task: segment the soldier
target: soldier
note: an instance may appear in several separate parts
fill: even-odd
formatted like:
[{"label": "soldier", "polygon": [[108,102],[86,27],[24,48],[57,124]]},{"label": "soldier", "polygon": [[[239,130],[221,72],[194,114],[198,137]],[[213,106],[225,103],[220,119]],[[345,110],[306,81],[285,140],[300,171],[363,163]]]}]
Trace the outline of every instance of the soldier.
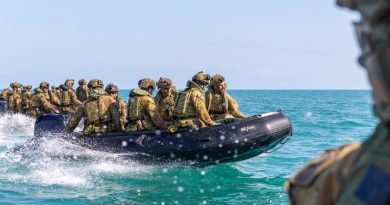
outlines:
[{"label": "soldier", "polygon": [[80,79],[78,83],[79,85],[79,86],[76,90],[76,94],[79,101],[83,102],[87,99],[89,94],[88,92],[88,88],[86,84],[87,84],[85,79]]},{"label": "soldier", "polygon": [[52,100],[53,104],[57,107],[61,106],[60,105],[60,99],[61,93],[57,87],[58,86],[52,85],[51,88],[51,92],[49,92],[49,94]]},{"label": "soldier", "polygon": [[123,130],[125,130],[125,126],[127,122],[127,109],[126,104],[120,97],[118,92],[119,90],[117,86],[113,84],[108,84],[105,90],[108,94],[109,94],[116,100],[118,108],[119,108],[119,112],[121,128]]},{"label": "soldier", "polygon": [[130,131],[150,130],[157,129],[161,129],[166,128],[166,124],[160,115],[158,111],[155,103],[151,95],[157,86],[153,80],[149,78],[144,78],[138,82],[139,89],[134,89],[130,91],[128,105],[128,123],[127,130]]},{"label": "soldier", "polygon": [[210,85],[208,90],[206,93],[206,107],[212,119],[215,120],[233,118],[238,118],[242,119],[248,117],[239,111],[237,102],[226,92],[227,85],[225,82],[225,78],[221,75],[217,74],[212,76],[210,81]]},{"label": "soldier", "polygon": [[381,119],[374,134],[362,144],[358,143],[348,144],[335,149],[328,150],[320,156],[309,163],[292,178],[288,182],[287,187],[290,199],[292,204],[390,204],[390,99],[390,60],[389,56],[390,50],[390,36],[388,31],[390,30],[390,1],[386,0],[339,0],[337,4],[359,11],[362,15],[362,21],[355,24],[357,37],[362,53],[359,63],[368,70],[369,79],[373,87],[374,105],[375,114]]},{"label": "soldier", "polygon": [[154,99],[159,112],[161,116],[165,122],[170,123],[173,121],[173,114],[175,103],[177,99],[177,95],[178,95],[176,88],[174,87],[172,82],[169,78],[165,78],[161,77],[158,82],[157,85],[159,89],[159,90]]},{"label": "soldier", "polygon": [[4,89],[3,89],[0,95],[0,101],[6,101],[7,100],[7,96],[10,91],[11,93],[11,89],[10,88],[6,88]]},{"label": "soldier", "polygon": [[7,110],[12,113],[21,113],[22,111],[22,101],[21,96],[20,89],[22,85],[21,84],[17,82],[14,82],[10,84],[12,91],[7,94],[7,98],[6,100],[7,106]]},{"label": "soldier", "polygon": [[200,72],[193,76],[192,80],[188,81],[186,89],[180,93],[174,111],[174,124],[178,127],[192,127],[196,129],[214,125],[216,124],[210,117],[205,105],[205,95],[204,91],[205,87],[209,85],[210,77],[209,75],[202,72]]},{"label": "soldier", "polygon": [[82,103],[77,99],[77,96],[73,89],[74,80],[68,79],[67,78],[64,85],[61,85],[61,88],[60,107],[59,106],[61,113],[67,114],[76,112],[78,105],[79,107]]},{"label": "soldier", "polygon": [[34,88],[34,93],[31,97],[31,104],[30,109],[28,114],[33,117],[34,117],[38,116],[42,114],[54,112],[55,113],[59,113],[59,111],[51,102],[50,97],[48,93],[49,85],[47,82],[41,82],[39,88]]},{"label": "soldier", "polygon": [[120,131],[122,129],[120,128],[119,113],[117,103],[114,98],[107,94],[103,89],[104,85],[102,81],[97,79],[92,79],[94,80],[89,81],[88,86],[90,95],[86,101],[80,106],[79,106],[77,111],[72,115],[70,120],[67,124],[65,130],[67,132],[73,132],[78,125],[80,121],[83,117],[85,118],[84,125],[83,133],[86,134],[99,133]]},{"label": "soldier", "polygon": [[28,86],[24,86],[22,90],[21,96],[22,102],[22,107],[23,113],[28,113],[30,109],[31,99],[31,92],[32,86],[30,85],[26,85]]}]

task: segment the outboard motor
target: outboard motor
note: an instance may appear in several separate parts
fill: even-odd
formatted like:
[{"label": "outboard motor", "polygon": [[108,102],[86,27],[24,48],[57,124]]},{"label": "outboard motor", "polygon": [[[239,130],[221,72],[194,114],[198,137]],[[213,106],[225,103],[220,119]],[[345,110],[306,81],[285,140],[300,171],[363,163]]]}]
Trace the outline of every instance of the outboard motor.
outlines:
[{"label": "outboard motor", "polygon": [[7,111],[6,106],[6,102],[4,101],[0,101],[0,114],[3,114]]},{"label": "outboard motor", "polygon": [[34,132],[34,136],[36,137],[40,137],[44,135],[45,133],[49,133],[56,134],[63,133],[65,128],[66,122],[67,121],[69,117],[68,115],[56,114],[44,114],[37,117],[35,123]]}]

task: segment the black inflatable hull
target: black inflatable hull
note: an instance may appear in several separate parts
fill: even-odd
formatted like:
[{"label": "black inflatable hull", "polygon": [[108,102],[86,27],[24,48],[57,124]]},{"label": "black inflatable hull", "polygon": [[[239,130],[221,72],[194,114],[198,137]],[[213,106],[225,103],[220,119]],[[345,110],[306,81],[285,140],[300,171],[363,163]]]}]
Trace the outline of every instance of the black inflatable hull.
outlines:
[{"label": "black inflatable hull", "polygon": [[5,113],[7,110],[6,106],[6,102],[4,101],[0,101],[0,115]]},{"label": "black inflatable hull", "polygon": [[242,120],[200,129],[199,130],[183,129],[174,134],[170,134],[165,131],[141,132],[122,132],[95,134],[85,136],[80,133],[62,134],[67,116],[51,114],[41,116],[37,118],[35,126],[35,136],[38,138],[44,136],[60,136],[73,143],[96,150],[111,152],[128,154],[128,156],[137,160],[150,163],[176,161],[191,161],[199,164],[206,165],[244,160],[258,155],[271,149],[282,142],[292,134],[292,125],[290,121],[286,116],[279,112],[275,112],[262,115],[258,115]]}]

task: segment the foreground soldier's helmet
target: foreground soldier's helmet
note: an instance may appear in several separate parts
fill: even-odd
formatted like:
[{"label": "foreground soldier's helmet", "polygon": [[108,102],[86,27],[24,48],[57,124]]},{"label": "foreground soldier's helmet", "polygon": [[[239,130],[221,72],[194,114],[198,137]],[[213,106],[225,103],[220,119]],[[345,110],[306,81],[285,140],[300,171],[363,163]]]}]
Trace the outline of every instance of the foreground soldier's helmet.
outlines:
[{"label": "foreground soldier's helmet", "polygon": [[66,86],[70,88],[72,88],[74,84],[74,80],[72,79],[67,79],[64,84]]},{"label": "foreground soldier's helmet", "polygon": [[149,78],[145,78],[141,80],[138,83],[139,88],[144,89],[149,89],[151,87],[154,89],[156,89],[157,85],[154,80],[153,80]]},{"label": "foreground soldier's helmet", "polygon": [[357,39],[362,52],[361,56],[359,58],[359,63],[367,69],[370,82],[372,84],[375,103],[375,112],[384,122],[390,122],[390,43],[390,37],[389,33],[390,27],[390,1],[386,0],[371,0],[367,1],[359,0],[337,0],[337,4],[360,12],[362,17],[361,21],[355,24]]},{"label": "foreground soldier's helmet", "polygon": [[192,77],[192,81],[193,81],[201,85],[202,85],[206,86],[209,85],[210,81],[210,75],[207,74],[202,71],[199,72]]},{"label": "foreground soldier's helmet", "polygon": [[112,83],[108,84],[106,88],[105,89],[106,92],[110,94],[117,93],[119,89],[118,88],[115,84],[110,84]]},{"label": "foreground soldier's helmet", "polygon": [[102,81],[98,79],[93,79],[89,81],[88,86],[88,87],[93,89],[98,88],[103,88],[104,86],[103,81]]},{"label": "foreground soldier's helmet", "polygon": [[225,78],[221,75],[220,74],[216,74],[212,76],[210,82],[210,86],[214,86],[214,85],[223,83],[225,82]]},{"label": "foreground soldier's helmet", "polygon": [[79,85],[86,85],[87,83],[85,79],[80,79],[78,82]]},{"label": "foreground soldier's helmet", "polygon": [[160,77],[159,81],[157,83],[159,89],[164,88],[168,88],[172,87],[173,83],[169,78]]},{"label": "foreground soldier's helmet", "polygon": [[43,88],[47,88],[48,89],[50,85],[48,82],[41,82],[39,87],[42,89]]},{"label": "foreground soldier's helmet", "polygon": [[17,87],[15,88],[20,88],[22,85],[21,84],[17,82],[14,82],[10,84],[11,89],[12,88]]}]

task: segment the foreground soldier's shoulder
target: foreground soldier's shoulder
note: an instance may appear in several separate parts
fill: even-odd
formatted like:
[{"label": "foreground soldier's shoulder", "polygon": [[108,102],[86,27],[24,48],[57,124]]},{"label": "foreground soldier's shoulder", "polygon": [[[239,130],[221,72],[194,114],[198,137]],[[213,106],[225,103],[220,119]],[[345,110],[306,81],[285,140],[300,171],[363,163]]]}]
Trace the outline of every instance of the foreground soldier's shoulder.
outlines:
[{"label": "foreground soldier's shoulder", "polygon": [[348,144],[335,149],[328,150],[324,153],[310,162],[286,183],[286,187],[292,204],[334,204],[338,196],[340,191],[346,180],[347,175],[349,174],[356,159],[361,150],[361,144],[357,143],[351,143],[353,144]]},{"label": "foreground soldier's shoulder", "polygon": [[202,91],[197,90],[193,90],[191,94],[191,95],[195,101],[195,99],[201,99],[199,100],[205,101],[205,97],[204,93],[200,92]]}]

